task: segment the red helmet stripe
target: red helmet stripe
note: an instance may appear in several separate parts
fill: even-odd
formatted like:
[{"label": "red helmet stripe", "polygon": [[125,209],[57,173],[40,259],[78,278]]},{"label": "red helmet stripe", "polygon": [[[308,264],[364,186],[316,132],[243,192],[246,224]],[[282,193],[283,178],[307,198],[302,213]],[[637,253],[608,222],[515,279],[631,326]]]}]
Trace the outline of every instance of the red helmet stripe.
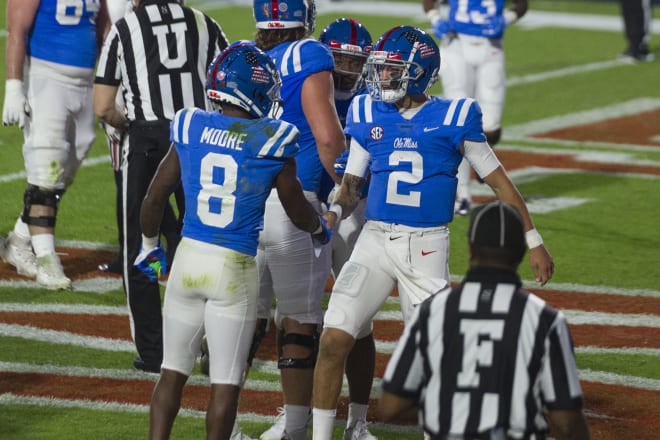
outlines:
[{"label": "red helmet stripe", "polygon": [[385,34],[384,34],[380,40],[380,43],[376,49],[377,51],[381,51],[384,49],[382,49],[385,43],[393,32],[399,29],[404,26],[398,26],[391,29]]},{"label": "red helmet stripe", "polygon": [[277,20],[279,19],[279,15],[278,0],[271,0],[271,8],[272,18],[273,20]]},{"label": "red helmet stripe", "polygon": [[358,24],[357,23],[354,19],[350,18],[349,17],[350,28],[351,26],[351,31],[349,43],[352,45],[357,45]]}]

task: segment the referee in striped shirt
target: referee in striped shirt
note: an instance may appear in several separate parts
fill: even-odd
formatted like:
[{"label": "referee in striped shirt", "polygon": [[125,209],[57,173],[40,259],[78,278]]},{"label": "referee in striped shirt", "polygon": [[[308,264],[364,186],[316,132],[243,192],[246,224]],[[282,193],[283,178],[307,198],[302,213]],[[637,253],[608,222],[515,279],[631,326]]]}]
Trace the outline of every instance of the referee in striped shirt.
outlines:
[{"label": "referee in striped shirt", "polygon": [[[123,169],[124,245],[123,277],[129,308],[132,334],[138,353],[133,365],[138,369],[158,373],[162,359],[162,321],[159,281],[151,280],[133,265],[141,249],[142,239],[139,220],[141,204],[155,171],[170,147],[170,122],[177,110],[188,107],[207,108],[205,93],[206,68],[218,53],[230,44],[221,28],[214,20],[197,10],[183,6],[180,0],[134,0],[136,10],[114,24],[106,38],[97,68],[94,90],[94,111],[104,122],[118,128],[127,130],[129,137],[127,164]],[[120,84],[125,91],[126,112],[116,106],[115,97]]]},{"label": "referee in striped shirt", "polygon": [[380,406],[382,418],[388,421],[418,409],[426,436],[432,439],[545,439],[548,432],[556,439],[589,439],[590,435],[582,410],[583,400],[574,357],[571,337],[564,315],[536,296],[523,290],[516,271],[525,253],[524,223],[515,208],[501,202],[493,202],[476,209],[472,215],[468,232],[470,248],[470,268],[462,284],[440,292],[419,305],[412,320],[407,325],[386,369]]}]

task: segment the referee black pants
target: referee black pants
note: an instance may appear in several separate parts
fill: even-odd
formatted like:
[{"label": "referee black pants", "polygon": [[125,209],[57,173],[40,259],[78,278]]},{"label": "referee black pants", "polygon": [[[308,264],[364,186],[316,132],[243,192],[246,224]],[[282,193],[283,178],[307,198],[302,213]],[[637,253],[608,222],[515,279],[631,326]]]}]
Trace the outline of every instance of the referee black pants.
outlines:
[{"label": "referee black pants", "polygon": [[634,56],[648,51],[648,42],[650,34],[651,0],[620,0],[621,6],[621,10],[624,22],[625,34],[629,44],[628,49]]},{"label": "referee black pants", "polygon": [[[124,286],[127,297],[134,340],[138,354],[147,367],[159,370],[163,355],[162,338],[162,322],[160,288],[157,281],[151,281],[139,270],[133,264],[140,251],[141,245],[140,212],[143,199],[160,162],[168,151],[170,145],[169,136],[169,121],[138,121],[132,123],[129,129],[129,149],[123,185],[124,220],[124,263],[123,272]],[[171,242],[168,247],[173,248],[178,242],[178,237],[167,237]]]}]

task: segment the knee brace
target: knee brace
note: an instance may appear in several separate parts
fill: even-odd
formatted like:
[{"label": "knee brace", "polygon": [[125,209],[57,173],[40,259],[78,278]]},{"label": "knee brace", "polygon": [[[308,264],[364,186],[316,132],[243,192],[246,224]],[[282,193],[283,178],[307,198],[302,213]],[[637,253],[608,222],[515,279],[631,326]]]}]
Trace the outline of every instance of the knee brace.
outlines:
[{"label": "knee brace", "polygon": [[255,356],[260,344],[267,332],[269,320],[267,319],[257,319],[256,326],[251,345],[248,355],[247,364],[251,367]]},{"label": "knee brace", "polygon": [[[29,225],[44,227],[54,227],[56,222],[56,216],[60,201],[65,190],[44,190],[35,185],[29,184],[24,194],[24,209],[20,220]],[[30,209],[34,205],[48,206],[54,208],[55,212],[54,216],[44,216],[34,217],[30,215]]]},{"label": "knee brace", "polygon": [[[279,336],[281,341],[279,351],[278,369],[289,368],[310,369],[314,368],[318,353],[319,343],[319,335],[317,330],[315,329],[312,335],[293,333],[284,334],[284,330],[280,330]],[[288,344],[294,344],[310,348],[312,352],[307,358],[287,358],[283,357],[283,351],[282,347]]]}]

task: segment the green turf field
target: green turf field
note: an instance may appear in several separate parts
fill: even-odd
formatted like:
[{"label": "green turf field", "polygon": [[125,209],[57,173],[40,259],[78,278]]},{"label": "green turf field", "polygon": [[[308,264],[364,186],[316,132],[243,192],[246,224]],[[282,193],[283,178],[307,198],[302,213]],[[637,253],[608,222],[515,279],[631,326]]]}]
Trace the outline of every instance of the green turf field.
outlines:
[{"label": "green turf field", "polygon": [[[560,116],[581,121],[584,114],[602,114],[622,108],[660,108],[660,53],[655,49],[656,62],[632,65],[615,61],[625,44],[621,29],[588,30],[546,25],[525,26],[526,17],[508,31],[505,40],[509,86],[503,120],[504,136],[500,147],[505,151],[576,153],[630,165],[629,173],[586,172],[576,169],[553,172],[537,171],[512,175],[527,200],[542,205],[548,200],[582,200],[578,205],[532,214],[556,262],[556,273],[548,288],[569,286],[628,295],[639,291],[652,298],[660,298],[660,235],[659,231],[660,147],[643,148],[619,142],[601,143],[536,140],[523,134],[534,123],[560,121]],[[115,350],[82,346],[19,333],[0,323],[0,439],[69,439],[80,438],[123,439],[146,438],[149,419],[144,407],[103,405],[74,401],[67,404],[50,402],[46,399],[19,399],[7,373],[14,368],[59,367],[104,371],[114,375],[129,374],[133,353],[122,346]],[[113,178],[101,130],[87,161],[61,203],[57,227],[57,240],[90,242],[107,248],[116,244]],[[21,148],[22,133],[15,127],[0,127],[0,235],[10,230],[20,212],[25,184]],[[100,294],[82,290],[52,293],[30,285],[0,284],[0,306],[57,304],[120,307],[126,303],[119,287]],[[647,381],[657,393],[660,389],[660,357],[657,349],[647,352],[579,353],[577,367]],[[218,20],[231,40],[252,38],[254,26],[250,8],[221,1],[188,0],[186,4],[199,6]],[[610,2],[530,0],[530,10],[600,15],[606,24],[618,19],[618,4]],[[407,2],[418,7],[418,12],[396,16],[350,13],[369,28],[374,38],[397,23],[428,27],[419,2]],[[465,218],[458,217],[451,225],[452,236],[450,270],[456,278],[466,270]],[[173,439],[203,438],[204,427],[203,413],[188,411],[177,419]],[[355,2],[319,2],[316,34],[333,19],[347,15],[340,7],[355,7]],[[372,431],[385,440],[421,438],[417,431],[376,425]],[[242,415],[242,425],[246,433],[257,437],[269,424]],[[254,372],[249,379],[277,383],[277,376],[268,370]],[[531,270],[523,263],[520,276],[533,286]],[[0,38],[0,59],[4,60],[6,35]],[[373,2],[373,11],[382,9],[387,2]],[[656,172],[639,172],[637,166],[645,165]],[[1,8],[0,23],[5,29],[5,9]],[[660,47],[657,36],[652,37],[651,48]],[[660,311],[647,310],[656,320]],[[0,64],[0,77],[4,77],[4,62]],[[4,82],[0,82],[0,95],[4,96]],[[439,84],[431,92],[442,94]],[[331,6],[339,11],[328,13]]]}]

